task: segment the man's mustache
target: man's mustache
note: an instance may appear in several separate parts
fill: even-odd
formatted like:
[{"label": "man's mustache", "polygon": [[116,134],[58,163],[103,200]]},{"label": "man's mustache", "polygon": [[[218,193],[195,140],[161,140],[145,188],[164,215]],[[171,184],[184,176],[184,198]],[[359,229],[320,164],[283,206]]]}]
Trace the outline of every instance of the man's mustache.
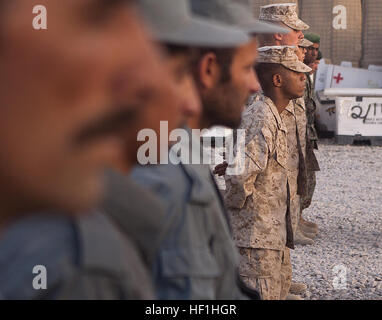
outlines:
[{"label": "man's mustache", "polygon": [[114,109],[118,110],[93,122],[85,127],[75,138],[75,143],[77,146],[81,146],[99,138],[102,137],[115,134],[121,134],[123,129],[130,124],[131,124],[136,117],[137,111],[140,107],[129,105],[131,106],[120,108],[122,107],[117,107]]}]

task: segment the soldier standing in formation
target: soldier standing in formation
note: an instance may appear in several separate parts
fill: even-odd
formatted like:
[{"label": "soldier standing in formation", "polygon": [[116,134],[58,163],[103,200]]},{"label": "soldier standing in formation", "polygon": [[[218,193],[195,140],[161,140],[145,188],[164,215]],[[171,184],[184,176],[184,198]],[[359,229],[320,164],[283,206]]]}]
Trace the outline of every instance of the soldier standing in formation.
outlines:
[{"label": "soldier standing in formation", "polygon": [[245,151],[245,173],[241,175],[226,175],[226,203],[230,211],[234,237],[236,243],[240,250],[240,273],[247,284],[259,290],[263,299],[285,299],[289,292],[292,275],[289,249],[294,247],[294,235],[295,226],[298,220],[292,214],[291,209],[289,161],[287,130],[283,121],[280,116],[287,107],[293,110],[294,106],[293,100],[303,96],[305,87],[305,72],[312,70],[299,60],[295,52],[295,48],[286,46],[272,46],[259,49],[259,63],[256,68],[264,95],[263,99],[258,101],[247,108],[242,117],[242,123],[240,128],[246,130]]},{"label": "soldier standing in formation", "polygon": [[[294,237],[295,244],[312,244],[312,241],[303,234],[298,227],[298,222],[300,218],[300,199],[306,192],[306,168],[305,161],[306,122],[307,124],[304,98],[299,98],[294,101],[293,106],[291,106],[281,113],[281,117],[287,127],[288,147],[288,161],[290,177],[290,209],[293,223]],[[308,25],[298,18],[296,10],[297,8],[295,4],[275,4],[266,6],[260,8],[260,19],[281,25],[286,25],[290,30],[289,34],[284,36],[276,34],[270,36],[266,35],[260,37],[260,45],[285,45],[294,46],[305,45],[304,36],[302,32],[310,28]],[[302,294],[306,289],[306,285],[302,283],[292,282],[291,289],[291,294]],[[287,298],[293,299],[297,297],[292,295]],[[257,99],[262,99],[260,94]]]},{"label": "soldier standing in formation", "polygon": [[[320,170],[319,164],[315,154],[314,150],[318,150],[318,135],[315,126],[315,119],[316,105],[314,97],[314,82],[313,80],[314,74],[310,73],[307,73],[306,91],[304,96],[306,111],[307,122],[306,143],[306,162],[307,176],[306,191],[304,195],[301,199],[301,213],[300,217],[299,228],[302,232],[304,234],[313,239],[318,235],[318,225],[303,218],[303,210],[307,209],[311,204],[316,184],[316,172]],[[318,56],[320,44],[320,36],[316,34],[311,33],[304,36],[314,44],[308,47],[304,62],[308,65],[314,65]]]}]

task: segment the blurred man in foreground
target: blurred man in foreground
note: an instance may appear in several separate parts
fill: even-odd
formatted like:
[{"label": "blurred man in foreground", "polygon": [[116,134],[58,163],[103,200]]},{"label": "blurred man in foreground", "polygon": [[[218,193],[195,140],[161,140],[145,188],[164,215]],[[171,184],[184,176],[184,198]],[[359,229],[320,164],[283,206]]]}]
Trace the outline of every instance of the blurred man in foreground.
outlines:
[{"label": "blurred man in foreground", "polygon": [[[167,104],[169,114],[179,118],[176,106],[179,102],[156,49],[151,42],[134,5],[135,1],[57,0],[42,0],[37,3],[49,9],[49,30],[37,31],[31,27],[31,0],[17,0],[5,4],[2,10],[1,40],[5,45],[1,46],[1,89],[0,145],[3,151],[0,161],[1,198],[0,297],[6,299],[58,298],[81,299],[105,299],[154,298],[150,280],[134,247],[118,231],[111,221],[101,214],[79,214],[91,210],[102,198],[104,168],[121,162],[126,153],[134,159],[136,149],[125,150],[124,140],[126,127],[145,126],[145,115],[150,105]],[[36,284],[34,272],[36,266],[42,266],[48,275],[43,290]]]}]

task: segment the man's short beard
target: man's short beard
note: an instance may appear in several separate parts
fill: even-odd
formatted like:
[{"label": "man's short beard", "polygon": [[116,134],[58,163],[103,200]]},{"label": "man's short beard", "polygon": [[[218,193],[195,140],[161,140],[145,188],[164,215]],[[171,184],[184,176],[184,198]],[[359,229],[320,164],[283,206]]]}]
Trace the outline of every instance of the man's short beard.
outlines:
[{"label": "man's short beard", "polygon": [[216,88],[212,89],[210,93],[202,98],[202,121],[206,127],[219,126],[224,126],[230,128],[235,129],[239,127],[241,122],[241,114],[235,114],[235,110],[239,108],[235,107],[235,103],[237,104],[240,98],[236,93],[238,92],[234,86],[230,83],[225,83],[223,84],[219,84]]},{"label": "man's short beard", "polygon": [[315,59],[313,59],[313,56],[309,54],[306,54],[304,59],[304,63],[307,65],[311,64],[311,63],[315,62]]}]

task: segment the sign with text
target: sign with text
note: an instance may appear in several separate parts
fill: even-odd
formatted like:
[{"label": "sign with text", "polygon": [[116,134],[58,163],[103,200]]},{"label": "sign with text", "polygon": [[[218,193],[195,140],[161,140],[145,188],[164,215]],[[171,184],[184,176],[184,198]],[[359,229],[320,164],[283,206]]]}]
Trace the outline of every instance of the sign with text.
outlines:
[{"label": "sign with text", "polygon": [[344,97],[336,97],[336,134],[339,135],[352,136],[359,135],[367,137],[378,137],[382,136],[382,97],[371,98]]}]

